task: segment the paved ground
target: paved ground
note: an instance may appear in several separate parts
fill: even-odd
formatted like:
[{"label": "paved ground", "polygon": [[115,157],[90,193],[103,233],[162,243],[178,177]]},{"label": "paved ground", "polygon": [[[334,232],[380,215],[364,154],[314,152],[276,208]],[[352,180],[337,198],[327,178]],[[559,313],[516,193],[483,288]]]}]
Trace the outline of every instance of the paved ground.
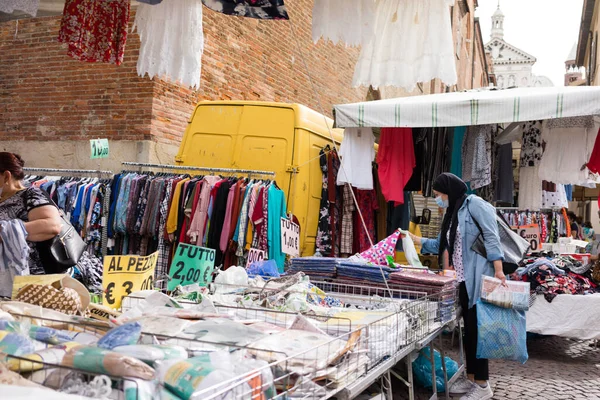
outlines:
[{"label": "paved ground", "polygon": [[[529,361],[523,365],[514,362],[496,361],[490,361],[491,384],[494,390],[494,399],[517,399],[521,400],[538,399],[600,399],[600,349],[592,348],[589,341],[583,342],[557,337],[539,337],[528,340]],[[406,390],[394,384],[394,399],[407,399]],[[417,389],[416,399],[428,399],[430,394],[426,391]],[[448,347],[450,341],[446,340]]]}]

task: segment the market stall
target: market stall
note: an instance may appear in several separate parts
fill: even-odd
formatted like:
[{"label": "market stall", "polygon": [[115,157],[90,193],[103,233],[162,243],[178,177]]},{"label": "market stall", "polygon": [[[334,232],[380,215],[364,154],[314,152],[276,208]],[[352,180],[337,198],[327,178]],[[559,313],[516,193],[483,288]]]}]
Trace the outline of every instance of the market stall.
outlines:
[{"label": "market stall", "polygon": [[[518,88],[506,90],[485,90],[411,97],[341,105],[335,105],[334,110],[336,128],[346,128],[346,132],[370,128],[396,128],[397,140],[401,140],[401,129],[413,128],[432,129],[443,135],[452,127],[455,141],[458,136],[460,144],[451,143],[451,171],[471,184],[471,189],[490,202],[503,203],[499,180],[491,171],[499,168],[500,174],[512,177],[512,164],[502,173],[502,164],[494,164],[502,145],[519,140],[523,142],[520,157],[520,186],[518,206],[503,209],[504,216],[514,228],[530,227],[534,231],[529,239],[537,243],[532,261],[546,264],[556,262],[563,268],[565,260],[552,254],[540,253],[543,249],[560,253],[575,253],[576,246],[560,240],[559,237],[570,236],[571,222],[567,216],[570,184],[594,187],[599,180],[595,166],[597,132],[599,126],[597,117],[600,113],[600,87],[554,87],[549,88]],[[538,283],[541,271],[534,270],[531,276],[532,288],[546,296],[539,295],[528,315],[528,328],[533,332],[552,335],[557,334],[584,339],[599,337],[600,330],[587,322],[594,311],[594,296],[581,296],[573,295],[593,292],[596,287],[587,268],[586,276],[577,277],[582,258],[589,261],[589,257],[577,255],[577,260],[566,261],[567,269],[553,279],[556,284]],[[473,152],[482,151],[475,140],[471,141],[470,133],[482,138],[483,156],[487,152],[486,166],[477,166]],[[566,304],[577,305],[577,309],[587,311],[575,312],[556,324],[556,316],[560,315]],[[558,295],[550,304],[547,293],[569,293]],[[488,185],[496,190],[491,196],[484,190]],[[466,143],[473,143],[473,150],[465,152]],[[455,150],[460,163],[455,170]],[[498,144],[498,150],[494,150],[494,143]]]}]

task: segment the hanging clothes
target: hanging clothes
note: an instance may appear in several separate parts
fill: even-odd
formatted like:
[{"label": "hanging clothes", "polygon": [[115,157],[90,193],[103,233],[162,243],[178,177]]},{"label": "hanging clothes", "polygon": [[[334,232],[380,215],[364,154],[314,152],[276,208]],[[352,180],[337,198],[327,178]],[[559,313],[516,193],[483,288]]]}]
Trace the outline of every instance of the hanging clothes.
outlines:
[{"label": "hanging clothes", "polygon": [[348,46],[360,46],[369,42],[373,33],[373,25],[375,13],[375,6],[376,2],[373,0],[356,0],[352,1],[342,0],[314,0],[312,16],[312,37],[315,44],[321,39],[329,40],[335,44],[342,43]]},{"label": "hanging clothes", "polygon": [[[354,249],[353,253],[360,253],[367,250],[371,247],[371,240],[374,244],[377,240],[376,229],[376,212],[379,208],[379,206],[376,192],[373,190],[358,190],[354,189],[358,207],[354,217],[355,234],[354,237]],[[361,219],[358,213],[358,209],[362,214],[363,219]]]},{"label": "hanging clothes", "polygon": [[568,201],[565,189],[565,186],[561,184],[556,184],[556,191],[550,191],[542,190],[542,208],[546,209],[567,208],[569,207]]},{"label": "hanging clothes", "polygon": [[283,0],[202,0],[202,3],[208,8],[214,11],[222,13],[227,15],[244,17],[267,20],[271,19],[280,20],[285,20],[289,19]]},{"label": "hanging clothes", "polygon": [[372,163],[375,157],[375,138],[373,134],[372,128],[347,128],[344,132],[343,140],[340,148],[341,168],[337,178],[337,185],[343,185],[348,182],[354,187],[363,190],[372,190],[373,186]]},{"label": "hanging clothes", "polygon": [[593,116],[568,118],[552,119],[544,122],[542,133],[542,138],[545,143],[545,149],[540,163],[539,178],[556,183],[567,184],[586,184],[595,182],[597,177],[591,176],[590,170],[585,167],[592,153],[598,133],[598,125],[594,120]]},{"label": "hanging clothes", "polygon": [[[382,128],[380,136],[379,147],[377,158],[379,181],[381,185],[382,193],[387,201],[393,201],[399,204],[404,204],[404,188],[411,178],[416,162],[413,141],[413,136],[412,129],[408,128]],[[372,173],[369,168],[368,173]]]},{"label": "hanging clothes", "polygon": [[451,134],[451,155],[450,172],[462,179],[463,169],[462,149],[465,133],[466,135],[466,127],[455,127]]},{"label": "hanging clothes", "polygon": [[281,240],[281,218],[286,218],[286,204],[284,192],[272,184],[268,189],[269,208],[268,211],[268,249],[269,259],[275,260],[277,264],[280,273],[284,273],[285,255],[282,251]]},{"label": "hanging clothes", "polygon": [[204,48],[204,41],[202,21],[202,4],[195,0],[166,0],[157,5],[140,4],[136,12],[135,27],[140,37],[140,47],[137,66],[138,75],[142,77],[147,74],[152,79],[156,77],[196,89],[200,88],[201,72],[201,61]]},{"label": "hanging clothes", "polygon": [[130,14],[130,0],[107,0],[103,1],[89,0],[67,0],[65,3],[58,40],[68,45],[68,55],[78,60],[88,62],[101,62],[119,65],[123,62],[125,45],[127,38],[127,31]]},{"label": "hanging clothes", "polygon": [[522,132],[520,164],[521,167],[531,167],[538,166],[542,158],[543,150],[541,134],[542,130],[542,121],[530,121],[522,125]]},{"label": "hanging clothes", "polygon": [[514,180],[512,160],[513,155],[512,152],[512,144],[507,144],[498,146],[497,164],[495,180],[495,192],[494,201],[504,203],[510,205],[514,204]]},{"label": "hanging clothes", "polygon": [[492,138],[495,133],[495,125],[480,125],[478,126],[472,126],[468,127],[464,138],[462,153],[463,153],[463,168],[462,179],[466,182],[470,182],[471,189],[477,189],[492,184]]},{"label": "hanging clothes", "polygon": [[328,256],[331,252],[333,247],[331,231],[332,231],[331,218],[329,200],[329,191],[328,178],[329,174],[328,170],[329,166],[328,159],[328,154],[331,150],[328,145],[319,152],[320,157],[319,160],[322,173],[322,185],[320,205],[318,229],[316,239],[316,251],[320,253],[323,256]]},{"label": "hanging clothes", "polygon": [[39,4],[40,0],[2,0],[0,3],[0,12],[11,14],[15,11],[21,11],[33,17],[37,17],[37,12],[39,8]]},{"label": "hanging clothes", "polygon": [[424,197],[432,197],[433,193],[433,182],[440,174],[449,170],[450,166],[450,151],[448,140],[450,132],[450,128],[425,128],[426,135],[424,149],[425,159],[423,193]]},{"label": "hanging clothes", "polygon": [[423,129],[413,129],[413,145],[415,157],[415,166],[411,177],[405,187],[405,191],[412,191],[416,192],[421,191],[423,187],[424,173],[427,157],[425,153],[427,133],[427,131]]},{"label": "hanging clothes", "polygon": [[352,192],[352,188],[349,184],[343,185],[343,204],[342,221],[340,243],[340,253],[343,255],[351,255],[353,250],[353,233],[354,229],[353,220],[353,214],[356,209]]},{"label": "hanging clothes", "polygon": [[[369,41],[363,45],[354,73],[353,86],[372,86],[376,88],[383,86],[393,86],[412,91],[418,82],[429,82],[436,77],[450,87],[457,82],[456,64],[450,12],[450,6],[454,5],[454,0],[381,0],[376,3],[375,16],[373,22],[374,32]],[[348,30],[355,29],[351,25]]]},{"label": "hanging clothes", "polygon": [[600,174],[600,141],[598,138],[600,135],[597,134],[592,153],[588,161],[586,166],[591,172],[596,174]]}]

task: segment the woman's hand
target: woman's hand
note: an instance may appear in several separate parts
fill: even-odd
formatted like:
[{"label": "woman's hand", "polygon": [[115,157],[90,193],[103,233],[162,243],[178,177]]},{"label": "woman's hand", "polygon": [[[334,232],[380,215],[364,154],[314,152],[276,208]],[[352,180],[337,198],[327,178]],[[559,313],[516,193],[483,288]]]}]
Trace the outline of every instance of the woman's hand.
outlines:
[{"label": "woman's hand", "polygon": [[415,235],[409,232],[409,236],[413,242],[413,243],[417,245],[421,245],[422,243],[422,238]]},{"label": "woman's hand", "polygon": [[499,270],[501,271],[495,271],[495,278],[500,280],[501,281],[503,286],[506,286],[506,277],[503,271]]}]

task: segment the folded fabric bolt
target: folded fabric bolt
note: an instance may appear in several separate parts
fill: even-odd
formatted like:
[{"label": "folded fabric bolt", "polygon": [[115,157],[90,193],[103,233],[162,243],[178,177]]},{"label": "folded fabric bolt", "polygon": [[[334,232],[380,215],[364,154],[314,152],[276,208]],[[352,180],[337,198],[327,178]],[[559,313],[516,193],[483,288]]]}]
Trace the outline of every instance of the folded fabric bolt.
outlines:
[{"label": "folded fabric bolt", "polygon": [[515,273],[520,277],[528,273],[532,270],[538,267],[547,267],[553,273],[559,275],[564,275],[565,271],[557,267],[554,263],[549,260],[540,258],[533,263],[524,267],[518,268]]},{"label": "folded fabric bolt", "polygon": [[141,324],[137,322],[131,322],[113,329],[106,333],[98,342],[99,347],[111,350],[116,347],[121,346],[132,345],[138,342],[141,334],[142,328]]}]

